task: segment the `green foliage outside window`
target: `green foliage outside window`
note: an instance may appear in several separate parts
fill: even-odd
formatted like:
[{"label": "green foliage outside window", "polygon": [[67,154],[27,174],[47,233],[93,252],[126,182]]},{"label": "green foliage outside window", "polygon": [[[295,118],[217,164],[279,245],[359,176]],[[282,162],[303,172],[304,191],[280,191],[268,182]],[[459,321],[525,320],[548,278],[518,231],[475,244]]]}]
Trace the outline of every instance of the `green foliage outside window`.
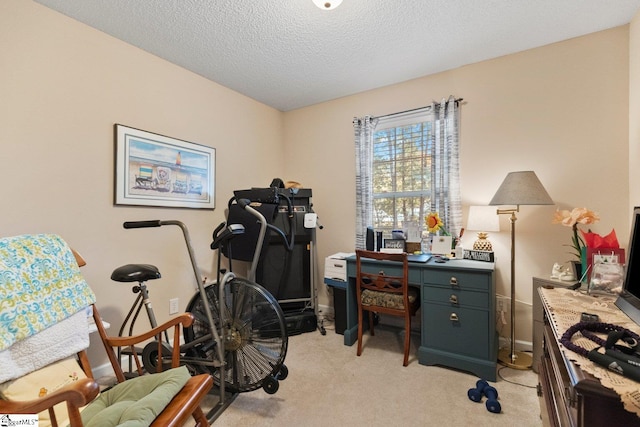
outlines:
[{"label": "green foliage outside window", "polygon": [[406,229],[412,222],[422,228],[423,218],[430,212],[431,192],[431,169],[432,159],[430,154],[433,141],[430,122],[422,122],[413,124],[379,130],[374,133],[373,160],[373,167],[374,229],[383,231],[384,237],[390,237],[392,229]]}]

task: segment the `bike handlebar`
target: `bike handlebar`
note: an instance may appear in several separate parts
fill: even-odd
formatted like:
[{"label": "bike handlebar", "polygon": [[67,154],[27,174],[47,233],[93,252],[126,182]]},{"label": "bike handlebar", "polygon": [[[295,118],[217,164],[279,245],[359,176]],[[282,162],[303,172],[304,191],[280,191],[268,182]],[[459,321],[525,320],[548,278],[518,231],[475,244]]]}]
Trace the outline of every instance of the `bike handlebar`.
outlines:
[{"label": "bike handlebar", "polygon": [[123,227],[126,229],[138,228],[159,227],[162,225],[161,221],[159,220],[149,220],[145,221],[128,221],[123,223]]}]

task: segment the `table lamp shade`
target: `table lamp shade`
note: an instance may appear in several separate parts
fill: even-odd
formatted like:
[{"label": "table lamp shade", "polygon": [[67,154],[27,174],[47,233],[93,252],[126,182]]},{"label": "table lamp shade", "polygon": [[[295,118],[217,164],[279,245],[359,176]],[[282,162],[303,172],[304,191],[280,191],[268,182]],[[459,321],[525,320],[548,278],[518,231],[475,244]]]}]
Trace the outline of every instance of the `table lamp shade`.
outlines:
[{"label": "table lamp shade", "polygon": [[496,208],[489,206],[470,206],[469,211],[466,229],[470,231],[495,232],[500,231],[499,222],[499,216],[497,215]]},{"label": "table lamp shade", "polygon": [[491,206],[470,206],[468,216],[466,229],[470,231],[476,231],[478,239],[473,243],[473,250],[489,251],[493,250],[491,242],[487,239],[488,235],[487,232],[495,232],[500,231],[499,221],[499,217],[495,208]]},{"label": "table lamp shade", "polygon": [[488,205],[550,205],[554,204],[551,198],[536,175],[534,171],[520,171],[516,172],[510,172],[506,177]]}]

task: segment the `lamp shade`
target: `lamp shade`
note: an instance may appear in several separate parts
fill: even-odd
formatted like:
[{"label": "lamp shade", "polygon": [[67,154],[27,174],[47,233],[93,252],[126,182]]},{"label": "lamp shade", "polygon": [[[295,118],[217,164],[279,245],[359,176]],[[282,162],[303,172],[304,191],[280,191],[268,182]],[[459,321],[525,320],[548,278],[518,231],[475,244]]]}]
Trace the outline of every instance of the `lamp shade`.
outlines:
[{"label": "lamp shade", "polygon": [[499,217],[495,208],[491,206],[470,206],[469,211],[466,229],[470,231],[495,232],[500,231],[499,221]]},{"label": "lamp shade", "polygon": [[516,172],[510,172],[506,177],[488,205],[550,205],[554,204],[551,198],[536,175],[534,171],[520,171]]}]

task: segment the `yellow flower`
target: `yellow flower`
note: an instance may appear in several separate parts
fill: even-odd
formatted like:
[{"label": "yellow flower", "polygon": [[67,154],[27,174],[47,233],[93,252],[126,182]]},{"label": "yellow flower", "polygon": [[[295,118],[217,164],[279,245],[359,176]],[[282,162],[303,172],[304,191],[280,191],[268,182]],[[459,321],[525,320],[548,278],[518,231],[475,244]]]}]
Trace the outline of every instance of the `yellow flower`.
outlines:
[{"label": "yellow flower", "polygon": [[438,231],[443,228],[443,224],[444,225],[437,212],[435,212],[428,214],[425,218],[425,223],[429,232],[434,233]]}]

